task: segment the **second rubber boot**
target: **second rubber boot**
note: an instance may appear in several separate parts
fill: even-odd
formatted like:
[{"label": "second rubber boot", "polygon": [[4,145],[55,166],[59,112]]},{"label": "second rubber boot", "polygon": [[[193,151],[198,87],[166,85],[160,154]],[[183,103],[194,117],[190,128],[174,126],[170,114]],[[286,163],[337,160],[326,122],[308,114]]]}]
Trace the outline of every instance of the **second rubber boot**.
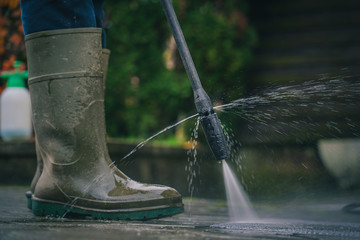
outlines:
[{"label": "second rubber boot", "polygon": [[181,195],[173,189],[165,186],[143,184],[132,180],[114,166],[108,156],[105,140],[104,127],[98,127],[104,124],[104,105],[102,89],[100,85],[102,80],[100,39],[101,29],[87,28],[85,29],[70,29],[49,31],[31,34],[26,36],[26,45],[28,58],[29,76],[29,85],[33,110],[34,127],[40,155],[43,161],[43,170],[35,188],[32,200],[32,210],[35,215],[46,216],[87,216],[104,219],[149,219],[181,213],[183,209]]},{"label": "second rubber boot", "polygon": [[[35,189],[35,187],[43,169],[43,164],[38,147],[38,143],[35,139],[35,145],[37,160],[37,166],[35,174],[33,178],[30,186],[30,190],[26,192],[27,203],[27,207],[32,210],[32,196]],[[102,73],[103,71],[103,76],[101,84],[99,87],[102,87],[103,91],[103,98],[104,100],[106,84],[106,79],[107,73],[110,54],[111,51],[108,49],[102,49],[101,65]],[[105,128],[105,121],[103,124]],[[106,127],[104,131],[105,133],[106,131]]]},{"label": "second rubber boot", "polygon": [[41,158],[36,139],[35,140],[35,145],[37,161],[37,166],[35,174],[33,178],[30,186],[30,190],[26,192],[27,203],[27,207],[30,209],[32,209],[32,197],[34,190],[39,178],[40,178],[43,168],[43,162]]}]

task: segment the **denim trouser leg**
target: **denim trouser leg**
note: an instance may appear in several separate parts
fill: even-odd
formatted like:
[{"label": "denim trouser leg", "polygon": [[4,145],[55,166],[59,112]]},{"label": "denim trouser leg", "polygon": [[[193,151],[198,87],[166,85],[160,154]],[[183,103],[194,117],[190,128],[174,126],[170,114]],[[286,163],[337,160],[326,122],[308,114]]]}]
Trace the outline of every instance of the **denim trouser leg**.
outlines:
[{"label": "denim trouser leg", "polygon": [[[102,6],[105,0],[21,0],[22,19],[25,35],[32,33],[49,30],[72,28],[78,28],[95,27],[102,28],[102,20],[104,15],[103,13]],[[103,39],[102,43],[105,48],[105,36],[103,31]]]}]

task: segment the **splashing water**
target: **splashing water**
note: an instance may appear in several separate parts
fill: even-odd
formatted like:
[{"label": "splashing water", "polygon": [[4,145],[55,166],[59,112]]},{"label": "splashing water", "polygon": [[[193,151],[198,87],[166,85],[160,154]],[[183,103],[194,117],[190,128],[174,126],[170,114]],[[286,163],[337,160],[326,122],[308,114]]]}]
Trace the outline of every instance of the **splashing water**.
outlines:
[{"label": "splashing water", "polygon": [[[352,108],[358,106],[358,102],[360,90],[360,82],[346,81],[347,77],[342,77],[319,82],[317,81],[309,81],[294,85],[268,88],[263,90],[260,95],[255,95],[245,98],[241,98],[234,100],[229,103],[214,107],[218,111],[233,114],[249,122],[255,122],[265,124],[270,121],[278,120],[283,118],[303,116],[306,113],[316,113],[329,112],[337,113],[345,108]],[[277,109],[269,109],[268,106],[275,106]]]},{"label": "splashing water", "polygon": [[[134,153],[141,148],[148,142],[154,138],[167,131],[175,127],[184,122],[197,116],[198,116],[198,114],[194,114],[178,122],[163,129],[157,133],[148,138],[142,142],[135,146],[135,148],[126,155],[119,161],[122,162],[123,162]],[[112,163],[115,164],[115,162]]]},{"label": "splashing water", "polygon": [[198,132],[200,120],[198,117],[195,123],[195,126],[191,134],[191,137],[188,143],[191,144],[191,148],[187,151],[187,156],[188,156],[187,160],[187,164],[184,170],[188,172],[187,180],[188,184],[188,192],[190,193],[190,197],[192,198],[195,188],[195,181],[196,177],[200,174],[200,162],[197,157],[197,148],[196,148],[198,144]]},{"label": "splashing water", "polygon": [[237,179],[235,175],[231,170],[225,160],[222,161],[223,168],[223,172],[227,198],[229,215],[231,221],[243,221],[256,220],[257,218],[256,213],[255,213],[249,200],[246,193]]},{"label": "splashing water", "polygon": [[234,115],[247,123],[237,127],[237,129],[241,128],[241,135],[244,142],[278,143],[289,142],[303,143],[322,138],[351,137],[360,137],[360,131],[359,116],[357,112],[360,96],[360,82],[353,80],[360,78],[357,76],[344,76],[332,78],[322,79],[285,86],[270,87],[263,89],[255,95],[234,100],[232,102],[215,107],[216,110],[230,115]]},{"label": "splashing water", "polygon": [[197,190],[195,181],[198,175],[199,177],[200,173],[200,158],[198,161],[197,154],[198,136],[198,131],[200,122],[200,118],[198,117],[195,123],[195,125],[192,131],[190,140],[188,142],[189,146],[191,143],[191,147],[187,152],[187,165],[185,166],[185,170],[188,174],[187,173],[188,192],[190,195],[189,213],[191,216],[192,202],[192,198],[195,190],[196,191]]}]

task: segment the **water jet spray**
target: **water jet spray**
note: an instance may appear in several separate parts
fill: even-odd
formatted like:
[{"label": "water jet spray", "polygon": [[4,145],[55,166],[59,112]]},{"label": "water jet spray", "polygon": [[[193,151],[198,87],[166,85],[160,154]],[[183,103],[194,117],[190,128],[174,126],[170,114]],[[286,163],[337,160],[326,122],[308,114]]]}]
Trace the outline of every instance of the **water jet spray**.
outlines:
[{"label": "water jet spray", "polygon": [[161,0],[162,5],[169,24],[179,51],[180,55],[193,89],[195,105],[200,117],[200,122],[204,131],[207,141],[217,161],[221,162],[223,160],[229,158],[229,152],[224,134],[218,117],[213,108],[211,101],[209,97],[203,88],[198,75],[193,61],[188,48],[177,18],[174,9],[170,0]]}]

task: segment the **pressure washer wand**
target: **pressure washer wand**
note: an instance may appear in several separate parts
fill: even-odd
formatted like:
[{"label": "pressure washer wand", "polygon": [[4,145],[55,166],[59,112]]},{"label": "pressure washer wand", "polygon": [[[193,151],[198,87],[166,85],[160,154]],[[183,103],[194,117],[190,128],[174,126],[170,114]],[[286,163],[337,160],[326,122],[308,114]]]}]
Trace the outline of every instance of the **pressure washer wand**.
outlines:
[{"label": "pressure washer wand", "polygon": [[229,156],[229,152],[223,130],[217,115],[214,110],[210,99],[202,86],[193,61],[188,48],[177,18],[174,9],[170,0],[161,0],[162,5],[169,24],[175,39],[180,55],[193,89],[195,102],[195,105],[200,117],[200,121],[208,143],[217,161],[221,161],[227,159]]}]

